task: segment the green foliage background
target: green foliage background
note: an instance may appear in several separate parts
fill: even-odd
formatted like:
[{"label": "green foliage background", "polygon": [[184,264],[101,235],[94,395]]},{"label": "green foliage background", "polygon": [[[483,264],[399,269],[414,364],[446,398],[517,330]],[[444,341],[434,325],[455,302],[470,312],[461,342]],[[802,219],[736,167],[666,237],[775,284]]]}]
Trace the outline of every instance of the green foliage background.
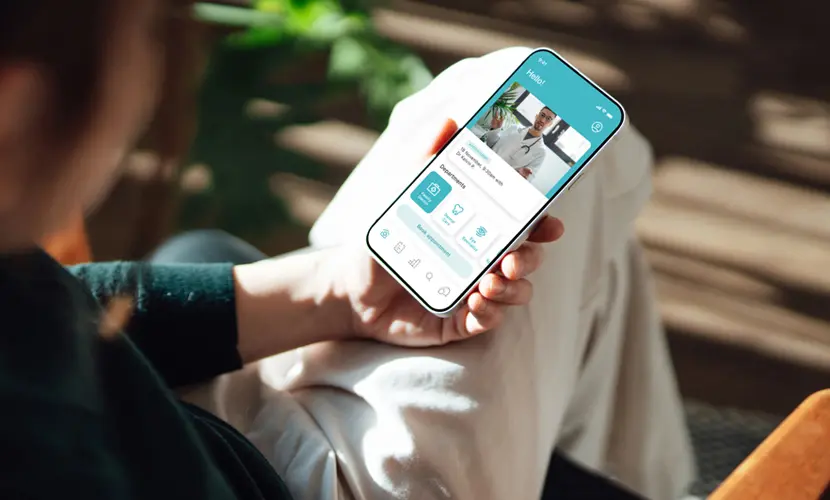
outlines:
[{"label": "green foliage background", "polygon": [[[276,172],[290,172],[314,179],[323,176],[325,168],[310,159],[276,147],[274,135],[284,127],[315,122],[325,117],[326,110],[339,102],[362,100],[369,127],[380,130],[385,126],[392,108],[398,101],[426,85],[433,77],[416,55],[378,35],[371,24],[370,11],[376,2],[361,0],[256,0],[249,8],[202,3],[195,6],[195,14],[202,21],[213,25],[223,33],[214,47],[200,93],[198,131],[188,164],[206,164],[212,172],[212,183],[206,190],[182,199],[179,227],[183,229],[208,226],[221,228],[253,240],[288,222],[285,206],[269,191],[268,178]],[[272,116],[251,117],[246,111],[252,99],[263,99],[286,105],[285,111]]]}]

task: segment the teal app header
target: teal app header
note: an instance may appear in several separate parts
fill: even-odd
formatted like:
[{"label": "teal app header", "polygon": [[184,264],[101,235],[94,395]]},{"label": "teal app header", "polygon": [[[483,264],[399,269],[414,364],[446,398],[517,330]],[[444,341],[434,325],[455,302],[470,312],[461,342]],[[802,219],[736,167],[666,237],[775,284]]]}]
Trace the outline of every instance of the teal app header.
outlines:
[{"label": "teal app header", "polygon": [[579,169],[607,140],[621,125],[624,118],[622,109],[591,83],[554,54],[546,50],[537,50],[532,53],[519,68],[492,97],[467,126],[479,122],[487,113],[495,102],[516,83],[532,94],[547,107],[590,142],[590,147],[572,167],[568,175],[564,175],[547,193],[548,198],[554,196],[572,177]]}]

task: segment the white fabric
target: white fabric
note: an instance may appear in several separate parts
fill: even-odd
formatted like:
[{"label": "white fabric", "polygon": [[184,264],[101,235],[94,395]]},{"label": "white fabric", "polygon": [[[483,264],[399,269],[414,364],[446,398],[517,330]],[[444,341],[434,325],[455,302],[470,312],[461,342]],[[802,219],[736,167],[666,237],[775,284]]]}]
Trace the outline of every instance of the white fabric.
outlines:
[{"label": "white fabric", "polygon": [[[632,237],[632,223],[650,194],[650,149],[642,137],[631,127],[593,163],[581,182],[551,210],[565,222],[566,236],[546,248],[546,265],[532,277],[536,293],[530,306],[511,309],[503,328],[468,341],[439,348],[413,350],[366,342],[320,344],[273,358],[244,374],[223,379],[202,403],[238,427],[268,456],[297,499],[539,499],[551,451],[557,446],[585,465],[607,472],[650,498],[679,499],[693,472],[689,445],[670,361],[655,306],[648,270]],[[427,151],[446,116],[463,123],[529,52],[519,47],[460,62],[439,75],[427,89],[397,105],[387,130],[354,172],[311,232],[313,246],[327,246],[362,237],[369,225],[418,172],[423,162],[410,160],[414,151]],[[265,388],[253,389],[261,378]]]}]

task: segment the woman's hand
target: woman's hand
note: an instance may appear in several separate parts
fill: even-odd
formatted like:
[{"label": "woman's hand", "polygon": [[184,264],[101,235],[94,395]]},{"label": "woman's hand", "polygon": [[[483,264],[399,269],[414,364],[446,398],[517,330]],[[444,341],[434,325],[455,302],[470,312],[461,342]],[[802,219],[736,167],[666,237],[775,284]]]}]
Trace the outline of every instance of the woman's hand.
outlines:
[{"label": "woman's hand", "polygon": [[[321,341],[367,338],[404,346],[422,346],[439,345],[467,338],[495,328],[503,321],[505,308],[529,303],[533,289],[526,277],[540,266],[543,254],[541,245],[555,241],[564,233],[560,220],[548,217],[542,220],[524,245],[504,258],[495,273],[487,275],[458,312],[451,318],[441,319],[427,312],[389,275],[374,261],[362,246],[355,248],[341,247],[302,253],[234,268],[239,351],[243,361],[248,362]],[[424,157],[437,153],[458,129],[455,122],[448,119]]]},{"label": "woman's hand", "polygon": [[[485,276],[477,289],[468,298],[464,306],[451,318],[439,318],[428,312],[361,248],[350,255],[336,268],[341,278],[340,293],[348,302],[353,315],[352,326],[355,334],[393,344],[408,346],[422,346],[439,345],[471,337],[495,328],[501,324],[506,307],[523,305],[529,302],[532,295],[532,287],[526,277],[541,265],[543,256],[542,244],[554,242],[562,236],[564,229],[560,220],[549,217],[541,220],[524,245],[504,258],[495,272]],[[437,153],[455,134],[458,128],[454,121],[448,119],[436,136],[427,157]],[[504,123],[501,116],[498,127]],[[353,271],[344,273],[348,269]]]},{"label": "woman's hand", "polygon": [[541,265],[543,257],[542,244],[553,242],[562,236],[564,229],[558,218],[546,217],[539,224],[526,243],[503,259],[495,273],[488,274],[455,315],[449,318],[438,318],[427,311],[362,249],[347,252],[338,263],[330,268],[340,276],[339,284],[334,287],[338,296],[347,301],[352,314],[351,326],[356,336],[404,346],[434,346],[462,340],[491,330],[501,325],[507,307],[528,304],[532,295],[532,284],[525,278]]}]

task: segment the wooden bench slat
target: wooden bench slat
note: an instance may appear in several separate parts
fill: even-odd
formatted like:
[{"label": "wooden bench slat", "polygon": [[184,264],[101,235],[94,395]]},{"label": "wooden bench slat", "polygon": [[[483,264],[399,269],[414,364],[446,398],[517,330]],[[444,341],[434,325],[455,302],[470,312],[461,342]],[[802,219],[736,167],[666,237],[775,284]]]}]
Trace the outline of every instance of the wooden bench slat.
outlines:
[{"label": "wooden bench slat", "polygon": [[691,256],[675,254],[671,252],[653,248],[647,248],[646,255],[648,260],[654,271],[668,277],[695,282],[703,286],[748,299],[773,303],[779,299],[782,291],[776,286],[741,271],[720,266],[707,262],[701,261]]},{"label": "wooden bench slat", "polygon": [[287,127],[283,129],[276,135],[275,140],[279,146],[321,162],[330,166],[350,169],[355,167],[368,152],[377,139],[379,134],[368,129],[335,120],[327,120],[308,125],[300,125]]},{"label": "wooden bench slat", "polygon": [[710,98],[734,96],[742,89],[739,65],[733,56],[713,51],[706,53],[653,44],[635,46],[619,46],[576,35],[567,35],[553,30],[536,28],[492,16],[487,16],[419,3],[398,0],[391,9],[377,9],[374,16],[377,28],[384,36],[425,53],[443,52],[452,54],[455,58],[477,56],[506,47],[515,46],[536,47],[550,45],[604,88],[617,93],[630,88],[636,82],[638,93],[675,96],[692,95]]},{"label": "wooden bench slat", "polygon": [[830,190],[830,158],[812,155],[803,151],[783,148],[761,143],[752,143],[738,149],[736,163],[744,168],[780,178],[813,186],[825,190]]},{"label": "wooden bench slat", "polygon": [[804,236],[773,231],[761,224],[721,214],[706,213],[687,207],[674,206],[658,196],[646,208],[636,223],[638,233],[647,245],[679,254],[722,265],[763,277],[769,281],[782,283],[793,288],[818,293],[830,293],[830,272],[823,272],[830,268],[830,242]]},{"label": "wooden bench slat", "polygon": [[[740,47],[746,36],[745,30],[737,23],[723,15],[712,15],[711,8],[706,8],[699,2],[640,2],[636,3],[614,2],[576,2],[564,0],[541,0],[517,2],[463,2],[456,0],[452,6],[485,16],[505,19],[527,26],[578,34],[610,44],[624,43],[631,46],[647,43],[681,45],[685,48],[691,46],[700,50],[727,50]],[[420,0],[421,4],[447,6],[447,2],[440,0]]]},{"label": "wooden bench slat", "polygon": [[761,302],[750,302],[724,294],[715,290],[676,280],[657,274],[656,279],[661,314],[668,328],[680,333],[691,334],[718,343],[732,345],[770,357],[824,370],[830,365],[830,330],[826,322],[798,315],[784,308]]},{"label": "wooden bench slat", "polygon": [[[506,32],[483,28],[481,23],[472,21],[465,23],[448,20],[448,11],[437,17],[422,15],[388,9],[377,9],[373,15],[375,26],[381,34],[397,42],[422,51],[438,51],[452,54],[454,59],[479,56],[511,46],[534,47],[550,45],[550,40],[539,36],[538,32],[520,36]],[[630,83],[623,71],[570,40],[560,39],[556,48],[569,60],[573,62],[602,86],[609,89],[617,89],[626,88]]]},{"label": "wooden bench slat", "polygon": [[830,101],[808,98],[776,92],[761,91],[754,95],[750,102],[749,111],[754,121],[756,140],[760,143],[786,150],[796,151],[824,158],[830,166]]},{"label": "wooden bench slat", "polygon": [[684,158],[672,158],[660,161],[654,180],[655,189],[660,196],[689,202],[705,211],[719,211],[767,225],[768,232],[779,230],[785,232],[796,231],[830,241],[830,196],[817,190],[800,187],[743,172],[734,171]]}]

